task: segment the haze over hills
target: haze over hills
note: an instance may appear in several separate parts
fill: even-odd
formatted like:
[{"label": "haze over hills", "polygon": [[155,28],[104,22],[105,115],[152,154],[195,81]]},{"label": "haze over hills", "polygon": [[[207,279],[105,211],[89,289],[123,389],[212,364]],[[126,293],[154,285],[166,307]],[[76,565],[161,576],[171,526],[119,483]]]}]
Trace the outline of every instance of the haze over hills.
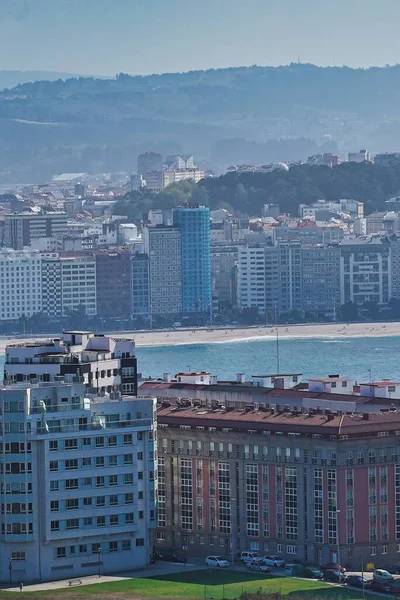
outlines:
[{"label": "haze over hills", "polygon": [[319,151],[338,151],[343,153],[364,147],[373,152],[397,150],[400,130],[400,66],[363,69],[320,67],[304,64],[294,64],[283,67],[243,67],[146,76],[130,76],[122,74],[115,79],[74,78],[63,81],[24,83],[0,93],[0,181],[39,181],[59,171],[74,171],[135,170],[136,156],[142,151],[153,150],[165,153],[192,152],[203,166],[220,169],[237,162],[269,162],[299,160]]}]

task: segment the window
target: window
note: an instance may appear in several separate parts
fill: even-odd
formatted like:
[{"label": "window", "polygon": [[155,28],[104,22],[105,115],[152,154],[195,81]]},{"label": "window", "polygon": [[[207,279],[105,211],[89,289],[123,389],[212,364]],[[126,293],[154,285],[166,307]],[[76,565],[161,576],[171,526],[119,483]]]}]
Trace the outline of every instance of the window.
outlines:
[{"label": "window", "polygon": [[84,497],[83,500],[83,506],[92,506],[92,497]]},{"label": "window", "polygon": [[124,495],[124,500],[125,504],[132,504],[133,502],[133,494],[131,493]]},{"label": "window", "polygon": [[122,551],[126,551],[131,550],[131,540],[129,539],[127,540],[122,540],[121,547],[122,545]]},{"label": "window", "polygon": [[60,547],[56,548],[56,554],[57,558],[64,558],[66,555],[66,548],[64,547]]},{"label": "window", "polygon": [[138,480],[143,480],[143,473],[144,472],[140,471],[138,473]]},{"label": "window", "polygon": [[388,546],[386,545],[382,545],[382,554],[387,554],[388,552]]},{"label": "window", "polygon": [[98,476],[100,477],[96,477],[96,487],[104,487],[105,485],[105,477],[103,476]]},{"label": "window", "polygon": [[143,460],[143,452],[138,452],[137,455],[137,460]]},{"label": "window", "polygon": [[133,464],[133,455],[131,454],[124,454],[124,465],[129,465]]},{"label": "window", "polygon": [[110,475],[109,478],[109,486],[116,486],[118,483],[118,476],[116,475]]},{"label": "window", "polygon": [[92,517],[84,517],[84,526],[89,527],[93,526],[92,525]]},{"label": "window", "polygon": [[124,475],[124,485],[133,485],[133,475],[132,473],[128,473]]},{"label": "window", "polygon": [[69,479],[65,481],[65,489],[67,490],[74,489],[78,489],[78,479]]},{"label": "window", "polygon": [[52,440],[49,443],[49,451],[53,452],[58,451],[58,441]]},{"label": "window", "polygon": [[104,437],[102,436],[97,436],[95,439],[95,443],[96,447],[104,447]]},{"label": "window", "polygon": [[56,481],[50,481],[50,492],[58,492],[59,490],[59,482],[58,480]]},{"label": "window", "polygon": [[65,439],[64,443],[64,447],[65,451],[72,450],[76,450],[78,447],[78,443],[77,439]]},{"label": "window", "polygon": [[91,458],[90,458],[87,457],[82,459],[82,467],[85,468],[91,467]]},{"label": "window", "polygon": [[116,515],[110,515],[110,526],[117,526],[119,521],[119,515],[115,514]]},{"label": "window", "polygon": [[14,560],[26,560],[26,555],[25,551],[15,551],[11,553],[11,558]]},{"label": "window", "polygon": [[58,471],[58,461],[50,461],[49,468],[50,466],[50,471]]},{"label": "window", "polygon": [[116,455],[112,455],[108,457],[108,466],[117,466],[117,457]]},{"label": "window", "polygon": [[124,436],[123,441],[124,445],[132,445],[132,434],[124,434]]},{"label": "window", "polygon": [[82,443],[82,445],[83,447],[87,446],[85,447],[90,447],[91,445],[91,438],[89,438],[85,437],[87,438],[83,438]]},{"label": "window", "polygon": [[140,510],[138,514],[138,518],[140,519],[144,519],[144,511],[142,510]]},{"label": "window", "polygon": [[375,556],[376,554],[376,547],[371,546],[371,556]]},{"label": "window", "polygon": [[112,541],[110,542],[109,543],[109,552],[117,552],[118,550],[118,542],[116,541]]},{"label": "window", "polygon": [[57,520],[53,520],[55,521],[51,521],[51,531],[59,531],[59,521]]},{"label": "window", "polygon": [[96,506],[99,507],[104,507],[105,505],[105,496],[97,496],[96,499]]},{"label": "window", "polygon": [[79,508],[79,502],[78,498],[71,498],[66,500],[66,510],[75,510]]},{"label": "window", "polygon": [[109,436],[108,439],[108,446],[110,447],[117,446],[117,436]]},{"label": "window", "polygon": [[66,522],[66,529],[79,529],[79,519],[75,518],[76,519],[67,519]]},{"label": "window", "polygon": [[128,524],[133,524],[133,513],[126,513],[125,516],[125,523]]},{"label": "window", "polygon": [[143,491],[139,491],[138,494],[138,498],[139,500],[143,500],[144,498],[144,493]]},{"label": "window", "polygon": [[86,554],[87,552],[87,544],[82,544],[80,545],[79,546],[79,553],[82,554]]},{"label": "window", "polygon": [[165,541],[165,532],[161,531],[157,531],[156,534],[156,539],[160,541]]},{"label": "window", "polygon": [[111,507],[112,506],[118,505],[118,495],[111,495],[109,499],[109,503]]},{"label": "window", "polygon": [[96,468],[103,468],[105,465],[105,460],[104,456],[99,456],[101,457],[96,457],[95,464]]},{"label": "window", "polygon": [[74,459],[69,459],[65,460],[65,470],[71,470],[78,469],[78,459],[76,458]]},{"label": "window", "polygon": [[283,552],[283,545],[281,544],[277,544],[277,552],[278,554],[282,554]]},{"label": "window", "polygon": [[84,479],[83,486],[86,487],[91,487],[92,483],[92,478],[88,477],[85,477]]},{"label": "window", "polygon": [[50,502],[50,511],[54,512],[59,510],[59,501],[57,500],[53,500],[51,501]]},{"label": "window", "polygon": [[287,545],[287,554],[295,555],[297,552],[297,547],[294,545]]},{"label": "window", "polygon": [[144,546],[144,538],[137,538],[136,541],[136,547],[139,547]]},{"label": "window", "polygon": [[105,527],[106,523],[105,522],[105,516],[99,516],[101,517],[97,517],[96,520],[97,527]]}]

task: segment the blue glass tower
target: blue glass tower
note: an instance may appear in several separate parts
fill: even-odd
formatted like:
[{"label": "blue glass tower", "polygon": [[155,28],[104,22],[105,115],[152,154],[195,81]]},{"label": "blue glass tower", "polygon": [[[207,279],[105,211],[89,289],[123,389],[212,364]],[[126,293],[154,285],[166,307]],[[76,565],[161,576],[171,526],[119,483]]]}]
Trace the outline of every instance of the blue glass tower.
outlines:
[{"label": "blue glass tower", "polygon": [[211,308],[211,268],[210,245],[210,212],[208,207],[194,205],[190,204],[174,209],[174,225],[181,231],[181,254],[182,290],[182,311],[184,316],[196,316],[203,319],[209,315]]}]

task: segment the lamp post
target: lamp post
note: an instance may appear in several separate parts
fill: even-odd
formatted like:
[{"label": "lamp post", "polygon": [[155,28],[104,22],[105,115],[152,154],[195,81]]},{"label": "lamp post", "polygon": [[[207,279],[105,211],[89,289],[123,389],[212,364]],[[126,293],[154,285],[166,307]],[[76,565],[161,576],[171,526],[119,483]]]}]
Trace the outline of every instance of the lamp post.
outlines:
[{"label": "lamp post", "polygon": [[101,578],[101,547],[99,543],[98,548],[98,578]]},{"label": "lamp post", "polygon": [[10,589],[12,585],[12,565],[13,559],[11,556],[9,559],[9,585]]}]

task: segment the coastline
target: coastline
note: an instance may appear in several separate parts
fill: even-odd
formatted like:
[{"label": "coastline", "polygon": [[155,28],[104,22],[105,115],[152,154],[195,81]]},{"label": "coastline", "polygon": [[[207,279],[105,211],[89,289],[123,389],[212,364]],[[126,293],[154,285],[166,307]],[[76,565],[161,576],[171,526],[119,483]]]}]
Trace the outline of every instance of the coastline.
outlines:
[{"label": "coastline", "polygon": [[[134,339],[137,347],[159,347],[183,345],[234,343],[234,342],[276,340],[276,328],[272,326],[253,326],[251,327],[226,327],[186,329],[177,329],[150,331],[111,332],[112,337]],[[314,324],[282,325],[278,327],[280,340],[314,338],[340,341],[353,338],[366,337],[372,338],[400,336],[400,322],[382,322],[378,323],[360,323],[344,324],[340,323]],[[59,333],[36,336],[5,337],[0,338],[0,354],[4,354],[5,348],[8,344],[22,343],[59,336]]]}]

